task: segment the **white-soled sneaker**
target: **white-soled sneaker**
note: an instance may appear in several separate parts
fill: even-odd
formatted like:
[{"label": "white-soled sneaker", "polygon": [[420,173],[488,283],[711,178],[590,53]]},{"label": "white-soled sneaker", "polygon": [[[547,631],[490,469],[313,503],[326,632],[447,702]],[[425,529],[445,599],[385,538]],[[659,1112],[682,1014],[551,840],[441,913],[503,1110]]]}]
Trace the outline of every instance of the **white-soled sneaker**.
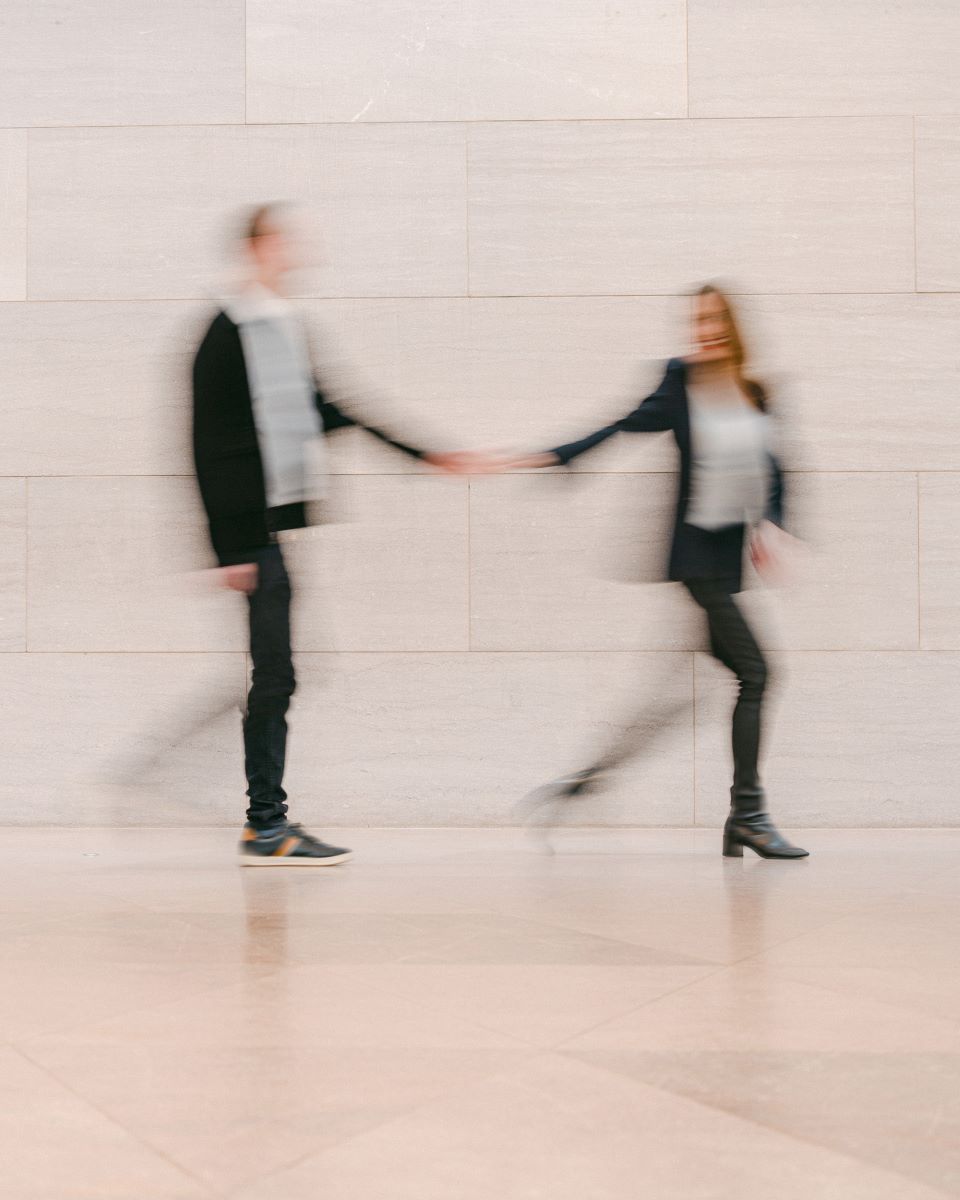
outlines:
[{"label": "white-soled sneaker", "polygon": [[329,845],[308,833],[299,824],[286,824],[265,830],[257,830],[248,824],[244,829],[239,848],[242,866],[254,867],[310,867],[335,866],[352,858],[352,850]]}]

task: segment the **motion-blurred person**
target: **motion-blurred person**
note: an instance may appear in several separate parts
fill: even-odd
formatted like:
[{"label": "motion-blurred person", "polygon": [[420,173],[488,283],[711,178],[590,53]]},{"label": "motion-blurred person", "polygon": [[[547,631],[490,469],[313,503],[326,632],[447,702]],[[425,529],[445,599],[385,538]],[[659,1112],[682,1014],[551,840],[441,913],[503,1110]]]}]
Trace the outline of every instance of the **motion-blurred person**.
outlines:
[{"label": "motion-blurred person", "polygon": [[283,298],[284,280],[297,265],[293,236],[278,205],[257,207],[248,218],[241,239],[247,274],[246,284],[215,315],[201,343],[193,365],[193,443],[196,472],[213,546],[226,586],[247,595],[253,676],[242,727],[249,806],[239,852],[247,865],[322,866],[343,862],[351,852],[325,843],[287,820],[287,795],[282,786],[287,738],[286,715],[295,686],[290,637],[291,588],[277,534],[308,525],[313,478],[307,455],[322,449],[323,434],[356,425],[399,451],[444,470],[460,469],[462,456],[429,454],[400,442],[340,408],[321,392],[312,372],[305,333],[293,308]]},{"label": "motion-blurred person", "polygon": [[[622,419],[582,439],[547,452],[509,459],[500,465],[516,469],[547,467],[570,462],[619,433],[672,432],[679,452],[679,486],[668,572],[668,579],[681,582],[706,615],[712,654],[737,677],[739,688],[732,724],[734,772],[730,812],[723,832],[723,855],[741,858],[744,846],[767,858],[798,858],[808,855],[778,832],[767,812],[758,769],[762,707],[768,672],[764,656],[734,596],[742,590],[743,553],[746,544],[759,571],[774,567],[783,533],[783,474],[774,453],[764,388],[745,375],[745,351],[729,297],[716,286],[706,285],[693,298],[693,354],[670,360],[658,389]],[[618,754],[554,785],[554,794],[572,796],[587,789],[600,773],[623,756]]]}]

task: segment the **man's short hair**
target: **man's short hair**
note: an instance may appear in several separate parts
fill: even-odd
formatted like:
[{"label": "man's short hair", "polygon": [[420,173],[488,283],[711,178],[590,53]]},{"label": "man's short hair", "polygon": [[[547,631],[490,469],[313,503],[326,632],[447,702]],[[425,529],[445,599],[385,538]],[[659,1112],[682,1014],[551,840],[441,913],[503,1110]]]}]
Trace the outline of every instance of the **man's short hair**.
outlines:
[{"label": "man's short hair", "polygon": [[273,202],[259,205],[250,211],[245,218],[243,228],[243,240],[252,241],[260,237],[275,231],[279,220],[279,214],[284,207],[282,203]]}]

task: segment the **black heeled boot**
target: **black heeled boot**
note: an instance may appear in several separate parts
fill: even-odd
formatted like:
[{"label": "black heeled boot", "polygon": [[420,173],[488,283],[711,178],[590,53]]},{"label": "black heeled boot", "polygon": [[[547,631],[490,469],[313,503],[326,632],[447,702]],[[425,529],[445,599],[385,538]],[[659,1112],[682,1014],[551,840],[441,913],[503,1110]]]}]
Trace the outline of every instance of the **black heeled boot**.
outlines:
[{"label": "black heeled boot", "polygon": [[748,847],[761,857],[775,859],[794,859],[808,856],[809,852],[792,844],[779,832],[768,814],[763,809],[763,792],[758,788],[745,795],[733,793],[731,811],[724,826],[723,839],[723,857],[742,857],[744,847]]}]

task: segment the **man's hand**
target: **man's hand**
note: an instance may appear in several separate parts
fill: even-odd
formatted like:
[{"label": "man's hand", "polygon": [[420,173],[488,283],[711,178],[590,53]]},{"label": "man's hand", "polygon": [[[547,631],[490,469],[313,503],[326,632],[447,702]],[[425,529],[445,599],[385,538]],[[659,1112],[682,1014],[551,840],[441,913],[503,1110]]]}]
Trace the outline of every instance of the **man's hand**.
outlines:
[{"label": "man's hand", "polygon": [[256,590],[258,579],[258,567],[256,563],[233,564],[222,568],[221,580],[224,587],[246,594],[251,594]]}]

